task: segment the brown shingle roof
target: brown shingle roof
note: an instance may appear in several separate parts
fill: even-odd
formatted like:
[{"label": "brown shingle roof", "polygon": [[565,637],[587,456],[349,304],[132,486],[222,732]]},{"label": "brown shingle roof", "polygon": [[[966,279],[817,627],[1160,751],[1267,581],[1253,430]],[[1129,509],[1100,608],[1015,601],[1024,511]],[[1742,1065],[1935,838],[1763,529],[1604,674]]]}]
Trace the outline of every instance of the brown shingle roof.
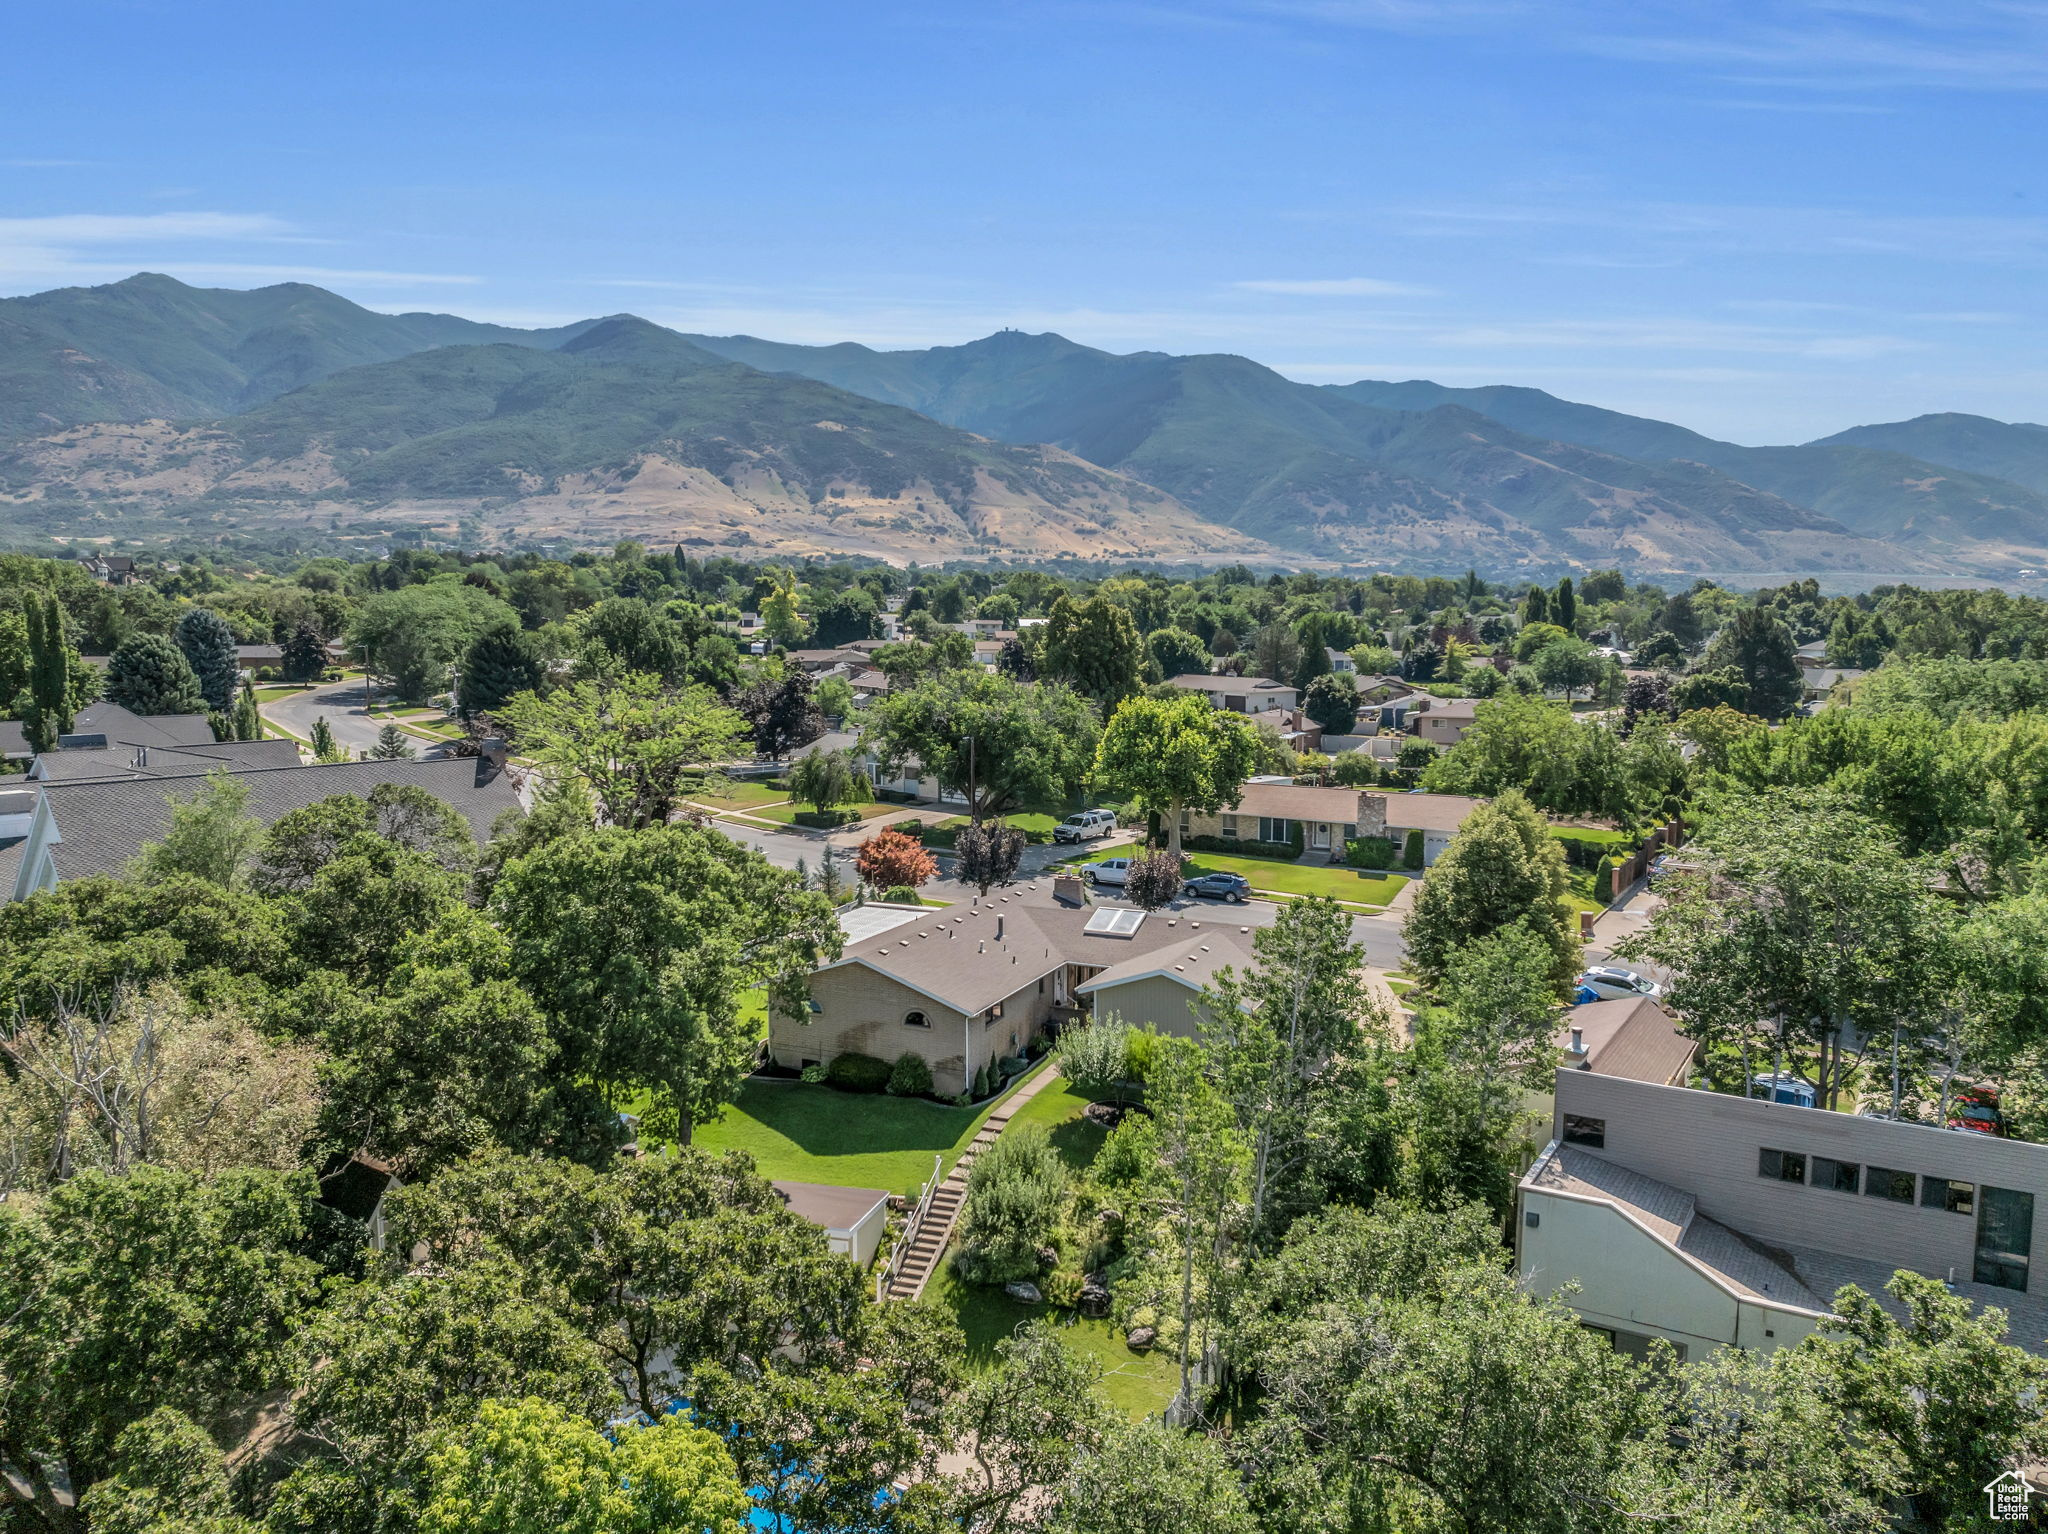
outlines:
[{"label": "brown shingle roof", "polygon": [[1570,1028],[1579,1029],[1587,1052],[1586,1068],[1594,1073],[1668,1085],[1680,1085],[1694,1053],[1695,1043],[1680,1033],[1670,1016],[1650,997],[1637,997],[1592,1002],[1571,1009],[1557,1040],[1561,1046],[1568,1042]]}]

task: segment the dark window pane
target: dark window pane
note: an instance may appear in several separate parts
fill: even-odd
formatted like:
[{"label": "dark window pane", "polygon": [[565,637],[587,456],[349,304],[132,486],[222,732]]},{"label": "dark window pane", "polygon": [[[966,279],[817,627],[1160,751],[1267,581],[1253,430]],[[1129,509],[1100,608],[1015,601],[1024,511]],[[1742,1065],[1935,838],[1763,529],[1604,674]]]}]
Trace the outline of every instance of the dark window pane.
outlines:
[{"label": "dark window pane", "polygon": [[1865,1195],[1911,1204],[1915,1199],[1915,1174],[1873,1166],[1866,1169],[1864,1187]]},{"label": "dark window pane", "polygon": [[1979,1206],[1974,1275],[1977,1282],[2025,1292],[2027,1288],[2033,1217],[2033,1196],[2029,1193],[1986,1186]]},{"label": "dark window pane", "polygon": [[1956,1213],[1969,1214],[1973,1210],[1975,1185],[1933,1177],[1923,1177],[1921,1200],[1923,1207],[1937,1208]]},{"label": "dark window pane", "polygon": [[1771,1179],[1803,1183],[1806,1179],[1806,1157],[1804,1153],[1782,1151],[1771,1149],[1761,1149],[1759,1155],[1759,1175]]},{"label": "dark window pane", "polygon": [[1812,1186],[1820,1189],[1853,1193],[1857,1191],[1860,1165],[1823,1157],[1814,1157]]},{"label": "dark window pane", "polygon": [[1565,1115],[1563,1122],[1563,1137],[1566,1143],[1594,1148],[1604,1148],[1605,1119],[1575,1115]]}]

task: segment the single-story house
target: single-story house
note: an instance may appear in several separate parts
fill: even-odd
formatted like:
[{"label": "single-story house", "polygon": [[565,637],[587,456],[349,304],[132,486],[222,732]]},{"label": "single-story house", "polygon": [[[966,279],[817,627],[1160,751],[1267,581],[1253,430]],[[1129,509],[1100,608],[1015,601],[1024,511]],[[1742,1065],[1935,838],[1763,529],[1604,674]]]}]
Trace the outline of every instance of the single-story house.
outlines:
[{"label": "single-story house", "polygon": [[1196,674],[1185,674],[1168,679],[1170,686],[1205,695],[1214,707],[1240,713],[1257,714],[1276,709],[1293,710],[1299,703],[1297,688],[1269,679]]},{"label": "single-story house", "polygon": [[1448,748],[1457,744],[1474,722],[1480,700],[1468,698],[1440,699],[1424,695],[1414,700],[1407,716],[1409,729],[1419,737],[1443,748]]},{"label": "single-story house", "polygon": [[[1200,914],[1028,903],[1020,890],[961,907],[901,910],[901,920],[878,921],[869,916],[850,929],[842,957],[811,975],[809,1004],[802,1016],[771,1009],[768,1053],[777,1064],[791,1068],[827,1063],[844,1052],[860,1053],[891,1062],[908,1052],[923,1057],[933,1072],[935,1091],[947,1097],[969,1089],[977,1073],[1002,1057],[1013,1057],[1052,1023],[1115,1010],[1132,1022],[1191,1035],[1195,1025],[1182,987],[1153,986],[1152,965],[1128,966],[1127,961],[1158,956],[1163,965],[1246,963],[1250,957],[1250,929]],[[1121,965],[1126,973],[1084,993],[1082,988]]]},{"label": "single-story house", "polygon": [[1569,1010],[1556,1036],[1564,1067],[1672,1086],[1684,1085],[1696,1051],[1695,1042],[1680,1032],[1674,1020],[1657,1001],[1645,996],[1587,1002]]},{"label": "single-story house", "polygon": [[839,667],[856,665],[865,662],[865,653],[849,647],[796,649],[785,652],[785,659],[806,673],[815,677],[829,672]]},{"label": "single-story house", "polygon": [[[161,839],[170,823],[173,795],[189,795],[203,789],[205,775],[224,764],[208,758],[180,776],[135,776],[36,783],[33,787],[0,794],[0,898],[23,899],[62,881],[97,874],[121,875],[145,844]],[[500,751],[482,757],[231,767],[250,792],[246,813],[268,826],[291,810],[340,794],[366,795],[380,784],[416,784],[465,815],[479,841],[486,839],[500,813],[522,807]]]},{"label": "single-story house", "polygon": [[1828,697],[1840,683],[1853,684],[1867,673],[1861,669],[1812,666],[1802,668],[1801,675],[1804,697],[1809,700],[1818,700]]},{"label": "single-story house", "polygon": [[824,1230],[831,1250],[850,1256],[863,1269],[873,1261],[887,1227],[889,1193],[884,1190],[844,1187],[774,1179],[771,1184],[791,1212]]},{"label": "single-story house", "polygon": [[1342,788],[1305,787],[1281,783],[1247,783],[1235,805],[1217,814],[1188,813],[1183,816],[1183,835],[1272,843],[1289,842],[1300,825],[1304,858],[1311,861],[1342,861],[1347,840],[1382,836],[1400,843],[1411,830],[1422,832],[1424,863],[1433,865],[1472,811],[1484,801],[1464,796],[1418,793],[1398,794]]}]

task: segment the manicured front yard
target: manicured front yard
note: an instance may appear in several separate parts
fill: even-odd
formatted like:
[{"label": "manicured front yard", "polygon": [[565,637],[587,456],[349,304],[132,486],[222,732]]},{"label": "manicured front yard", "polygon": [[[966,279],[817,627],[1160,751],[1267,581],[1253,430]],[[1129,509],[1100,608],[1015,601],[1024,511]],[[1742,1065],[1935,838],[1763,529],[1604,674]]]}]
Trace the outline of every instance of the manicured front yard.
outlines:
[{"label": "manicured front yard", "polygon": [[[1035,813],[1017,813],[1003,817],[1008,825],[1027,832],[1038,842],[1049,841],[1054,827],[1060,823],[1065,817]],[[968,816],[954,816],[928,827],[923,838],[928,847],[950,849],[953,845],[957,831],[971,823]]]},{"label": "manicured front yard", "polygon": [[[1320,895],[1351,904],[1384,908],[1409,880],[1409,876],[1306,861],[1297,862],[1205,852],[1189,854],[1187,876],[1205,872],[1233,872],[1249,881],[1254,892],[1297,896]],[[1089,857],[1087,863],[1102,861],[1102,857]],[[1088,866],[1084,863],[1076,867],[1077,872]]]},{"label": "manicured front yard", "polygon": [[819,829],[832,829],[856,824],[869,812],[864,806],[843,806],[821,819],[809,803],[793,800],[749,808],[743,812],[752,818],[784,825],[804,825]]},{"label": "manicured front yard", "polygon": [[788,801],[790,796],[787,790],[779,785],[760,782],[727,780],[717,796],[699,796],[694,801],[715,809],[750,811],[759,807],[781,804]]}]

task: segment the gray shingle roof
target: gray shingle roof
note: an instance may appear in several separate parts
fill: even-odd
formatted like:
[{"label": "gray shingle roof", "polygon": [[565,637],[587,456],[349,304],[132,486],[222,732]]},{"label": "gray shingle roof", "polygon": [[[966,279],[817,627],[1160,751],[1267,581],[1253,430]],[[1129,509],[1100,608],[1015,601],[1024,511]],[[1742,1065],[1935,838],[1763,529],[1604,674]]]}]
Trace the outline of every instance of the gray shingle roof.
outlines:
[{"label": "gray shingle roof", "polygon": [[[417,784],[464,814],[480,841],[487,836],[499,813],[520,805],[510,777],[476,757],[432,760],[319,764],[243,772],[237,780],[250,789],[249,813],[265,824],[327,797],[344,794],[364,796],[380,784]],[[121,872],[147,842],[160,839],[170,822],[171,795],[197,792],[204,780],[196,775],[183,779],[140,779],[46,784],[42,791],[61,838],[52,855],[60,879]]]},{"label": "gray shingle roof", "polygon": [[24,725],[17,721],[0,721],[0,757],[14,758],[30,755]]},{"label": "gray shingle roof", "polygon": [[241,742],[221,742],[186,748],[154,746],[144,749],[123,745],[81,749],[67,749],[44,754],[36,758],[35,775],[39,781],[54,782],[141,778],[171,778],[198,775],[221,769],[237,773],[300,765],[297,743],[285,739]]},{"label": "gray shingle roof", "polygon": [[89,705],[75,717],[71,734],[106,734],[110,743],[158,746],[187,746],[210,745],[215,743],[211,726],[205,714],[140,716],[117,704],[103,700]]}]

